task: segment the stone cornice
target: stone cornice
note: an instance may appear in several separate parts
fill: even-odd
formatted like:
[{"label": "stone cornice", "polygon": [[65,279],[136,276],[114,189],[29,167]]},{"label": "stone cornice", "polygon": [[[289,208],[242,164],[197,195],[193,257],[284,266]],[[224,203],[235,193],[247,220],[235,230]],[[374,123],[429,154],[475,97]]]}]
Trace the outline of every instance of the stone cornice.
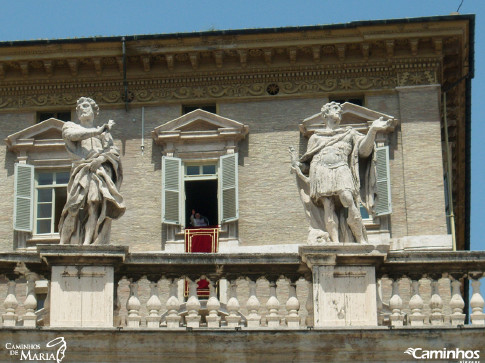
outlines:
[{"label": "stone cornice", "polygon": [[[404,58],[415,57],[441,57],[451,50],[461,52],[464,59],[468,20],[457,19],[456,21],[411,23],[379,24],[333,28],[283,28],[270,32],[264,30],[203,33],[182,36],[170,35],[158,38],[134,37],[126,42],[128,62],[128,77],[140,74],[148,74],[155,77],[165,73],[172,75],[185,72],[252,68],[291,65],[369,62],[373,63],[381,61],[394,63]],[[119,78],[122,74],[122,47],[120,38],[87,39],[54,41],[46,44],[0,43],[0,77],[6,82],[22,80],[32,83],[39,79],[63,78],[67,75],[80,80],[90,77]]]},{"label": "stone cornice", "polygon": [[[245,99],[304,96],[321,97],[329,93],[343,92],[360,94],[365,91],[391,90],[398,86],[434,84],[440,82],[441,63],[439,58],[427,57],[423,58],[404,59],[392,64],[386,62],[324,65],[320,64],[303,65],[291,67],[263,67],[255,69],[235,70],[221,70],[217,72],[193,72],[185,74],[160,75],[156,78],[148,77],[128,80],[128,88],[132,98],[132,105],[146,105],[171,102],[181,103],[185,100],[194,100],[214,102],[220,99]],[[123,104],[123,83],[121,79],[109,79],[104,77],[96,80],[92,79],[36,80],[34,84],[27,81],[4,82],[0,89],[0,111],[9,109],[38,110],[43,107],[56,108],[72,108],[77,98],[83,95],[94,97],[98,103],[104,106]]]}]

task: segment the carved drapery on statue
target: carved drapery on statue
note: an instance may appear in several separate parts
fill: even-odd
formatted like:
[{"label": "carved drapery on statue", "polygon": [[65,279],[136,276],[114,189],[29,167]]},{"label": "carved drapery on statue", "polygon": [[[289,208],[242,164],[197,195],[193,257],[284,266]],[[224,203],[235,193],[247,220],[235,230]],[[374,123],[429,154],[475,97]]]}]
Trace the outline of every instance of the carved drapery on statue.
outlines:
[{"label": "carved drapery on statue", "polygon": [[111,121],[107,124],[96,128],[92,127],[94,116],[93,107],[97,107],[93,100],[84,97],[78,100],[77,110],[81,125],[69,121],[64,125],[62,134],[66,144],[67,151],[75,158],[67,190],[67,201],[62,213],[59,228],[61,239],[61,244],[109,244],[111,225],[111,221],[120,217],[124,214],[125,210],[123,199],[119,191],[123,176],[119,151],[114,144],[110,131],[115,122]]},{"label": "carved drapery on statue", "polygon": [[300,197],[305,208],[305,212],[310,222],[310,230],[307,243],[344,242],[367,242],[367,235],[360,211],[360,205],[364,206],[370,215],[375,215],[374,208],[376,197],[376,147],[374,141],[376,133],[388,129],[393,121],[381,118],[373,122],[367,136],[350,127],[338,128],[341,118],[342,109],[339,104],[332,102],[322,107],[322,115],[325,119],[326,129],[316,131],[311,137],[308,143],[307,152],[298,160],[293,148],[289,148],[292,155],[292,171],[296,173]]},{"label": "carved drapery on statue", "polygon": [[[305,201],[308,199],[316,208],[312,207],[313,214],[317,213],[318,217],[311,220],[312,228],[326,232],[323,212],[318,214],[318,208],[323,208],[321,197],[335,198],[342,191],[347,190],[351,192],[357,206],[363,205],[370,214],[374,214],[374,205],[376,189],[375,156],[375,145],[371,155],[366,158],[359,158],[358,151],[358,146],[364,137],[364,135],[351,128],[328,131],[324,130],[316,132],[310,139],[308,145],[308,151],[301,157],[300,162],[305,163],[310,163],[309,177],[305,178],[298,177],[297,181],[300,191],[300,195],[308,193],[308,198],[304,197]],[[348,149],[349,155],[346,161],[330,165],[323,163],[317,155],[327,147],[338,147],[339,143],[341,148]],[[347,242],[355,240],[349,227],[345,221],[347,212],[345,208],[336,208],[339,225],[339,240]],[[365,228],[362,224],[362,233],[367,240]],[[308,209],[308,202],[303,203]],[[307,214],[312,214],[309,210]]]}]

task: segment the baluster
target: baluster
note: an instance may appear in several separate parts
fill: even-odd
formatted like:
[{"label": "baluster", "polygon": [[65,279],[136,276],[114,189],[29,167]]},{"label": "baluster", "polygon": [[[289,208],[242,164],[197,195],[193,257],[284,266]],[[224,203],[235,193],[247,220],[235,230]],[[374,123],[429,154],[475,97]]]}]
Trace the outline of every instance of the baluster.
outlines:
[{"label": "baluster", "polygon": [[178,297],[178,283],[177,279],[173,279],[170,288],[170,296],[166,303],[166,307],[167,311],[166,320],[167,328],[179,328],[180,326],[181,316],[178,315],[180,304]]},{"label": "baluster", "polygon": [[483,309],[485,304],[484,300],[480,293],[480,286],[481,284],[479,280],[484,274],[480,272],[474,272],[469,274],[472,279],[472,285],[473,293],[472,297],[470,301],[470,306],[472,309],[472,313],[470,317],[471,319],[472,325],[485,325],[485,314],[483,313]]},{"label": "baluster", "polygon": [[209,279],[210,297],[207,302],[207,308],[209,312],[208,316],[206,318],[208,328],[216,328],[220,327],[220,323],[221,317],[219,316],[219,312],[221,305],[216,295],[216,290],[213,282]]},{"label": "baluster", "polygon": [[189,297],[186,303],[187,313],[185,318],[186,322],[186,326],[190,328],[196,328],[200,327],[201,315],[199,315],[199,311],[201,306],[200,302],[197,296],[197,285],[196,281],[188,279],[189,283]]},{"label": "baluster", "polygon": [[419,293],[419,284],[418,280],[413,280],[412,283],[413,295],[409,302],[409,306],[411,310],[411,314],[409,317],[409,321],[411,326],[423,326],[424,324],[425,316],[422,311],[424,304],[423,300]]},{"label": "baluster", "polygon": [[280,318],[279,311],[280,303],[277,298],[276,295],[276,286],[275,282],[271,282],[270,295],[271,295],[266,304],[266,306],[268,310],[267,321],[268,327],[274,328],[280,326]]},{"label": "baluster", "polygon": [[141,317],[139,313],[141,306],[141,304],[138,298],[138,283],[130,281],[130,297],[127,302],[128,317],[127,318],[127,326],[133,328],[139,328],[140,326]]},{"label": "baluster", "polygon": [[308,314],[306,318],[306,325],[310,327],[310,326],[313,327],[314,325],[314,303],[313,299],[314,297],[313,290],[313,286],[311,282],[307,282],[307,289],[308,293],[307,300],[305,306],[306,309]]},{"label": "baluster", "polygon": [[237,299],[236,285],[236,281],[232,281],[229,286],[231,296],[227,303],[228,317],[227,315],[225,319],[228,327],[239,327],[241,317],[239,314],[240,305]]},{"label": "baluster", "polygon": [[15,281],[9,280],[8,283],[8,293],[4,302],[4,305],[6,309],[6,313],[3,316],[3,325],[8,327],[15,326],[17,321],[18,317],[15,313],[15,310],[18,305],[17,299],[15,295],[15,289],[16,285]]},{"label": "baluster", "polygon": [[391,325],[397,327],[403,327],[403,316],[401,312],[402,304],[402,300],[399,294],[399,282],[397,279],[393,281],[392,288],[392,296],[389,302],[389,305],[392,312],[390,316]]},{"label": "baluster", "polygon": [[466,316],[463,311],[465,304],[460,291],[461,285],[459,278],[455,278],[455,276],[451,276],[451,292],[452,296],[449,304],[452,312],[450,317],[452,326],[464,325]]},{"label": "baluster", "polygon": [[24,302],[24,306],[27,311],[23,317],[23,323],[24,327],[36,327],[37,315],[36,317],[35,311],[37,304],[37,300],[35,296],[35,274],[27,274],[27,296]]},{"label": "baluster", "polygon": [[147,307],[149,314],[146,319],[148,328],[160,328],[160,323],[161,317],[160,312],[162,305],[160,300],[158,296],[158,284],[152,281],[150,284],[151,291],[151,295],[147,303]]},{"label": "baluster", "polygon": [[380,279],[376,279],[376,304],[377,312],[378,326],[384,325],[383,324],[383,305],[384,307],[382,300],[382,278],[378,278]]},{"label": "baluster", "polygon": [[431,325],[443,325],[444,320],[444,316],[442,312],[443,304],[442,300],[439,294],[438,287],[438,281],[432,280],[432,294],[430,302],[431,313],[430,317],[430,321]]},{"label": "baluster", "polygon": [[256,295],[256,282],[252,281],[248,278],[249,285],[250,289],[250,296],[247,301],[246,306],[248,310],[247,325],[248,328],[256,328],[260,327],[261,323],[261,315],[259,314],[259,310],[261,306],[260,302]]},{"label": "baluster", "polygon": [[286,303],[286,308],[288,312],[286,319],[288,328],[299,328],[300,324],[300,318],[298,312],[300,308],[300,304],[297,298],[296,293],[296,286],[294,282],[290,282],[289,291],[289,297]]}]

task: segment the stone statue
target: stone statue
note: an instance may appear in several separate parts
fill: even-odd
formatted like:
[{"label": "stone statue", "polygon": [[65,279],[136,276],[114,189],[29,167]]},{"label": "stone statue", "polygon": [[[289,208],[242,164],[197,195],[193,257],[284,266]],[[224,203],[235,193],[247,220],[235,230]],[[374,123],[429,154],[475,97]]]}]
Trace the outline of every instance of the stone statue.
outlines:
[{"label": "stone statue", "polygon": [[67,200],[61,215],[59,226],[61,244],[105,245],[109,244],[111,221],[120,217],[125,213],[125,207],[119,191],[122,180],[122,170],[119,151],[114,144],[110,131],[115,123],[111,120],[102,126],[94,127],[94,119],[99,113],[99,107],[92,98],[82,97],[77,102],[76,112],[80,123],[66,122],[63,127],[62,134],[68,152],[74,159],[67,191]]},{"label": "stone statue", "polygon": [[384,120],[382,117],[374,121],[365,135],[350,127],[340,128],[342,109],[341,105],[335,102],[330,102],[322,107],[322,116],[325,121],[326,129],[318,130],[310,137],[306,153],[299,159],[293,147],[290,147],[292,169],[297,175],[297,184],[307,217],[310,221],[310,232],[308,238],[308,243],[341,242],[350,242],[367,243],[367,237],[360,211],[361,202],[371,215],[373,213],[376,189],[375,152],[375,137],[377,132],[385,130],[392,126],[393,119]]}]

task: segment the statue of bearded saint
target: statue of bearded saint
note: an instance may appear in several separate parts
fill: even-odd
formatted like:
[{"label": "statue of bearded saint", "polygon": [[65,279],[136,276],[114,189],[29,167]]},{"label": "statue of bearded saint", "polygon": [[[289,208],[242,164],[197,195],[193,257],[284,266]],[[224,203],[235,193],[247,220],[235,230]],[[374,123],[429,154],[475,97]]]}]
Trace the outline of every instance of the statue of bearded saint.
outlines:
[{"label": "statue of bearded saint", "polygon": [[380,118],[374,121],[365,135],[350,127],[343,128],[339,127],[342,115],[342,106],[334,101],[322,106],[322,116],[325,122],[326,128],[317,131],[310,137],[306,153],[299,159],[293,147],[290,147],[292,169],[297,175],[297,182],[300,194],[307,216],[310,221],[310,232],[308,238],[308,243],[341,242],[350,242],[367,243],[367,236],[360,211],[361,203],[372,215],[375,192],[375,140],[376,134],[389,128],[393,120]]},{"label": "statue of bearded saint", "polygon": [[92,98],[81,97],[77,102],[76,110],[80,123],[66,122],[63,127],[62,134],[68,152],[73,159],[73,165],[67,190],[67,200],[61,215],[59,226],[60,244],[98,244],[102,245],[109,244],[111,225],[112,220],[121,217],[125,211],[123,199],[119,191],[123,177],[119,151],[114,144],[110,131],[115,123],[111,120],[102,126],[94,127],[94,118],[99,112],[98,106]]}]

